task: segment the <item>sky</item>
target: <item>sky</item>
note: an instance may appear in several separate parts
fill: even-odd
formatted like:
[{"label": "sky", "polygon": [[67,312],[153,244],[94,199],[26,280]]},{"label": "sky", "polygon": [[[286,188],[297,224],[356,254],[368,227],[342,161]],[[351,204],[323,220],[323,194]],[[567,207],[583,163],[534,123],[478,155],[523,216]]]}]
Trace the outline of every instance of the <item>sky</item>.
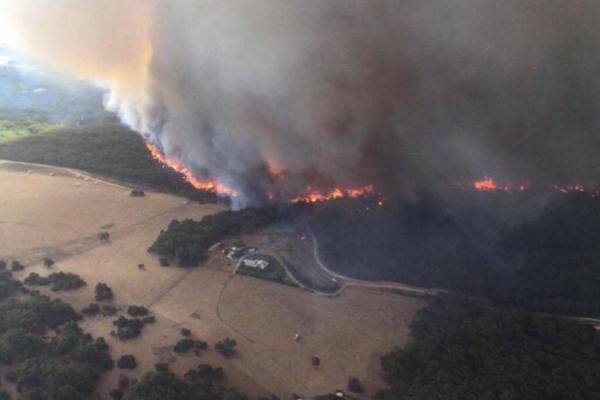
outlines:
[{"label": "sky", "polygon": [[[236,190],[244,204],[258,204],[271,194],[289,198],[305,187],[349,187],[373,183],[389,191],[412,191],[490,175],[500,179],[552,183],[581,183],[600,186],[599,132],[600,124],[600,25],[600,3],[596,0],[568,0],[552,2],[544,0],[419,0],[170,0],[0,0],[0,24],[13,45],[49,66],[111,87],[105,105],[168,157],[177,160],[201,179],[215,179]],[[274,169],[284,172],[285,180],[271,174]]]}]

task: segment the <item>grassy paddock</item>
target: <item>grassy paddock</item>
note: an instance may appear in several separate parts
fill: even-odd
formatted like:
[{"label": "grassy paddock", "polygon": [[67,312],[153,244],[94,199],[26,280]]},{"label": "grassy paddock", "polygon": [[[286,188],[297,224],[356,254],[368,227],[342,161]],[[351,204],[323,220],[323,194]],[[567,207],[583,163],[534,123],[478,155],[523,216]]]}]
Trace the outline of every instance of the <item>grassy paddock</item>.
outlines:
[{"label": "grassy paddock", "polygon": [[45,164],[79,169],[130,183],[136,185],[146,186],[157,190],[185,196],[201,201],[212,202],[217,199],[213,194],[197,191],[178,174],[152,159],[139,135],[123,126],[113,117],[108,114],[85,124],[73,124],[53,123],[43,114],[34,112],[13,114],[0,112],[0,159]]}]

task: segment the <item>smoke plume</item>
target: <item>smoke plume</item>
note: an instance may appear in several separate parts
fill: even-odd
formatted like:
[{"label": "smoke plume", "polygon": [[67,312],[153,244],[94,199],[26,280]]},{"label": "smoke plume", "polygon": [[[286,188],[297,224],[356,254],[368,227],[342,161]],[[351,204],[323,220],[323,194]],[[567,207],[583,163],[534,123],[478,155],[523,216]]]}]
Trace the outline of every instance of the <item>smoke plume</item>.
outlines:
[{"label": "smoke plume", "polygon": [[386,191],[409,191],[492,175],[501,179],[554,183],[573,182],[599,186],[600,70],[600,2],[593,0],[455,0],[303,0],[21,0],[17,3],[0,0],[0,21],[11,28],[17,45],[53,66],[111,86],[107,105],[169,158],[180,162],[199,179],[214,179],[238,192],[240,204],[258,203],[270,196],[289,199],[306,187],[354,187],[371,183]]}]

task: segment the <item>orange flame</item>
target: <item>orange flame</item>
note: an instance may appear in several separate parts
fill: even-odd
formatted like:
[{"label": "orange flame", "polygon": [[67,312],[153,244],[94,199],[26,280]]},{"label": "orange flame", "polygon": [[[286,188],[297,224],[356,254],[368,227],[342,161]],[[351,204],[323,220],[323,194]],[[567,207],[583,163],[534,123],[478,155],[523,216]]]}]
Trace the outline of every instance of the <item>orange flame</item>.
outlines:
[{"label": "orange flame", "polygon": [[334,188],[326,191],[314,190],[308,187],[307,191],[299,195],[291,200],[292,203],[315,203],[338,199],[346,197],[354,198],[374,194],[375,192],[373,185],[368,185],[362,187],[346,189]]},{"label": "orange flame", "polygon": [[285,172],[282,167],[281,167],[277,164],[273,162],[268,162],[267,165],[267,169],[272,178],[277,181],[281,181],[285,179]]},{"label": "orange flame", "polygon": [[492,191],[497,189],[497,186],[493,178],[485,177],[482,180],[476,181],[473,184],[475,189],[479,191]]},{"label": "orange flame", "polygon": [[473,182],[473,186],[475,190],[480,191],[524,191],[528,189],[528,184],[521,182],[506,182],[500,183],[496,182],[493,178],[485,176],[483,179]]},{"label": "orange flame", "polygon": [[151,143],[146,142],[145,144],[153,159],[181,174],[193,187],[199,190],[207,191],[231,197],[236,197],[238,192],[214,180],[200,180],[194,177],[193,173],[178,160],[168,158]]}]

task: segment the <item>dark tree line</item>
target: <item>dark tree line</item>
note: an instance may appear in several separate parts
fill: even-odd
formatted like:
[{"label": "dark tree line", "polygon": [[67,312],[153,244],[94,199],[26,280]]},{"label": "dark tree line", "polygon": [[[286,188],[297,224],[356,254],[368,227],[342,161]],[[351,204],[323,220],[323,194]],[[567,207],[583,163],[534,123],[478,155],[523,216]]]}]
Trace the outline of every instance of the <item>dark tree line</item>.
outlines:
[{"label": "dark tree line", "polygon": [[[400,202],[369,212],[332,205],[317,215],[312,224],[319,238],[321,253],[326,262],[343,273],[365,279],[383,280],[389,279],[424,287],[436,287],[487,298],[496,304],[523,308],[531,311],[596,317],[600,316],[600,205],[598,197],[583,193],[556,196],[537,214],[526,210],[535,201],[534,194],[474,194],[462,194],[460,201],[465,203],[460,211],[450,210],[449,202],[426,197],[416,202]],[[525,215],[513,216],[506,210],[511,208]]]},{"label": "dark tree line", "polygon": [[224,377],[223,370],[206,364],[199,364],[197,368],[189,370],[181,379],[168,370],[164,365],[157,365],[156,371],[148,373],[140,380],[121,393],[122,399],[127,400],[248,400],[247,396],[236,388],[227,388],[220,383]]},{"label": "dark tree line", "polygon": [[382,400],[500,400],[504,399],[523,400],[586,400],[595,398],[600,392],[600,336],[592,326],[555,318],[536,316],[525,312],[501,310],[475,300],[449,295],[442,295],[435,299],[425,308],[418,313],[410,328],[414,341],[406,349],[398,349],[383,357],[382,365],[388,388],[379,395]]},{"label": "dark tree line", "polygon": [[211,246],[229,236],[254,231],[273,222],[277,216],[276,210],[272,208],[248,208],[238,211],[226,211],[212,215],[206,216],[199,222],[191,220],[178,221],[174,220],[169,224],[167,230],[162,230],[157,238],[148,251],[157,255],[166,263],[173,260],[179,267],[187,267],[196,266],[206,258],[207,251]]}]

